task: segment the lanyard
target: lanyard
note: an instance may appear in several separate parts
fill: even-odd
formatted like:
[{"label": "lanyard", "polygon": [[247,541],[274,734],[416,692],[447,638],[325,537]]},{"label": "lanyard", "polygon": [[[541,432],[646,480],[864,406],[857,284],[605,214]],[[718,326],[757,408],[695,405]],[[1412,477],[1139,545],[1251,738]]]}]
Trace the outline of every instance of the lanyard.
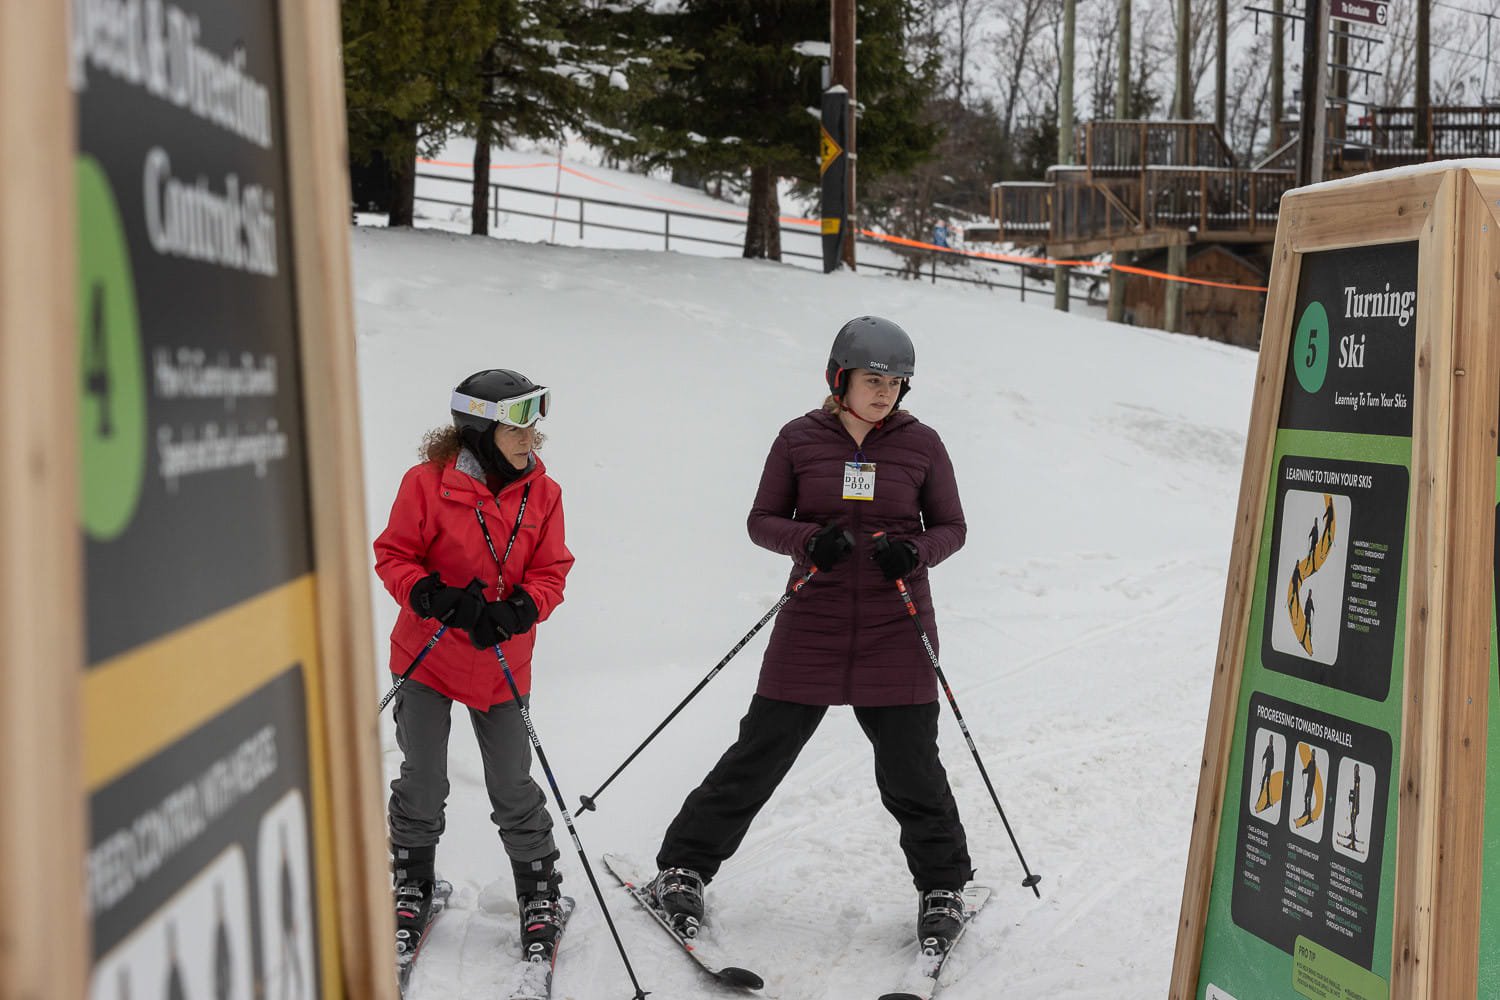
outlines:
[{"label": "lanyard", "polygon": [[532,483],[528,482],[524,488],[516,520],[505,549],[504,556],[498,554],[488,529],[484,515],[479,507],[475,508],[476,517],[488,547],[497,564],[497,588],[503,591],[503,566],[508,558],[520,528],[529,497]]}]

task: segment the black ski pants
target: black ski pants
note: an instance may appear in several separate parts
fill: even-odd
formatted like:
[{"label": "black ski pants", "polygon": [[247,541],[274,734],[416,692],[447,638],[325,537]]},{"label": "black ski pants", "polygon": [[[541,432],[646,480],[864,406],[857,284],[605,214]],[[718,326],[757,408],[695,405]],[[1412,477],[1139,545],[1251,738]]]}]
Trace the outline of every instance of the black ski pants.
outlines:
[{"label": "black ski pants", "polygon": [[[740,725],[739,737],[687,799],[667,830],[657,858],[659,868],[680,867],[696,871],[708,882],[739,846],[754,819],[782,781],[827,712],[827,707],[778,701],[755,695]],[[875,779],[882,803],[900,825],[900,843],[917,889],[961,889],[973,874],[965,834],[937,747],[938,702],[885,707],[854,707],[854,714],[874,750]]]}]

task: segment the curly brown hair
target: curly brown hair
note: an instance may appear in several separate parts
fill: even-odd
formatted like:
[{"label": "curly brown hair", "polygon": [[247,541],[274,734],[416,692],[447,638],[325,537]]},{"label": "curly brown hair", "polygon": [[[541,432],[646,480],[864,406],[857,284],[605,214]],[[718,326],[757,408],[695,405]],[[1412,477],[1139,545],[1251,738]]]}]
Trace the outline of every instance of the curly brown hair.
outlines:
[{"label": "curly brown hair", "polygon": [[[418,449],[418,453],[423,462],[446,464],[455,458],[463,446],[459,430],[453,425],[431,429],[424,435]],[[532,450],[539,451],[547,438],[533,423],[531,430],[533,435]]]}]

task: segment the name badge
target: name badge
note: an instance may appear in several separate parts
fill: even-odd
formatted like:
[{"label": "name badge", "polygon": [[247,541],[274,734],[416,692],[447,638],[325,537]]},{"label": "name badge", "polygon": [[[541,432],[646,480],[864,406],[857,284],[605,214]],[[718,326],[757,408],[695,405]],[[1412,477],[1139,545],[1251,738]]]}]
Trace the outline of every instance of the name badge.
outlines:
[{"label": "name badge", "polygon": [[849,500],[874,501],[876,469],[875,463],[865,462],[846,462],[843,480],[843,499]]}]

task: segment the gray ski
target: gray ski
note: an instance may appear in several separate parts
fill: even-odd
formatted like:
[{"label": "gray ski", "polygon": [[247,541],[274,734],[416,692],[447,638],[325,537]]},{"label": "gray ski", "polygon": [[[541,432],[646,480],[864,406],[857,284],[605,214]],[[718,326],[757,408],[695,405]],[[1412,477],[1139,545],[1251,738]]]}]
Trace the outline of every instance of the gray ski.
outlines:
[{"label": "gray ski", "polygon": [[629,859],[621,855],[607,854],[603,858],[605,865],[640,907],[650,915],[700,968],[722,984],[748,990],[761,990],[764,985],[762,977],[750,970],[730,965],[712,941],[703,937],[688,939],[678,934],[661,910],[654,903],[645,889],[653,875],[644,872]]}]

